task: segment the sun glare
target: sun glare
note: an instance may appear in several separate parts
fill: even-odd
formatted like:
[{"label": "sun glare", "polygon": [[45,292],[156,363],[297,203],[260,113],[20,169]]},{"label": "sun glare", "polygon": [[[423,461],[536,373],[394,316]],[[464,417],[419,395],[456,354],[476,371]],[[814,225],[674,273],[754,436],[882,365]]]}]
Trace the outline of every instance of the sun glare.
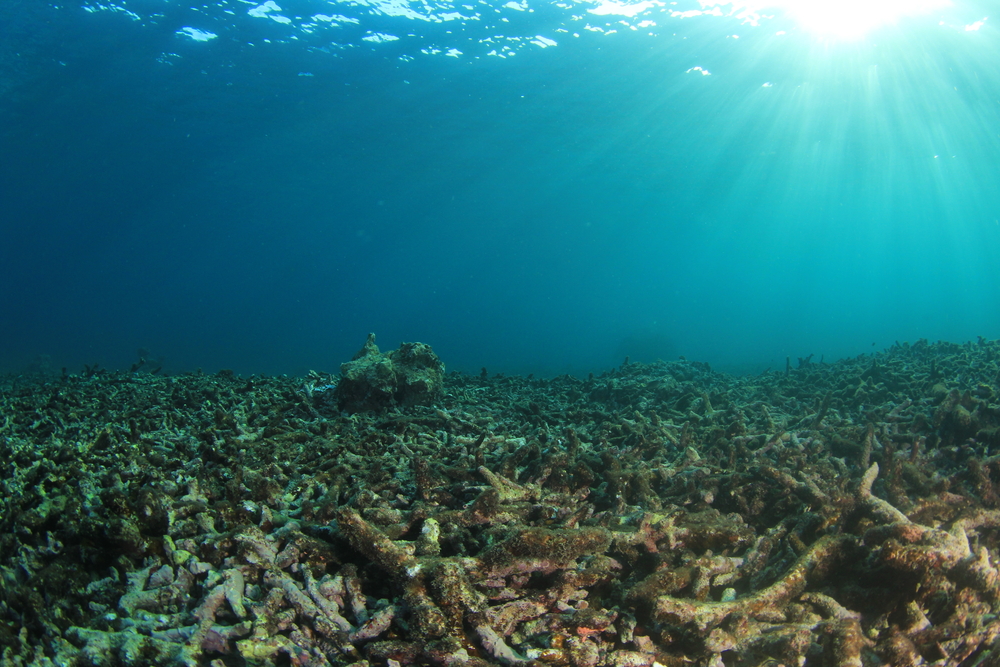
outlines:
[{"label": "sun glare", "polygon": [[805,29],[811,32],[846,40],[859,39],[874,29],[887,25],[893,25],[901,18],[927,14],[951,5],[950,0],[777,0],[773,5],[785,10]]}]

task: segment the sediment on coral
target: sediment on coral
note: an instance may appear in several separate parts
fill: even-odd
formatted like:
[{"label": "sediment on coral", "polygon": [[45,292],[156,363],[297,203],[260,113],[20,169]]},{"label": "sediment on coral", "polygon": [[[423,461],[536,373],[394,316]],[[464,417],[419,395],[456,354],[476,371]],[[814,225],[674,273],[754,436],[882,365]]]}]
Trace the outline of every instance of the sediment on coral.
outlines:
[{"label": "sediment on coral", "polygon": [[162,377],[140,372],[3,378],[0,382],[0,665],[29,665],[565,665],[575,667],[651,665],[988,665],[1000,657],[1000,440],[1000,342],[982,340],[964,345],[920,342],[833,364],[811,362],[752,377],[732,377],[687,361],[629,364],[590,379],[444,375],[438,393],[346,412],[330,394],[343,376],[239,378],[229,372]]}]

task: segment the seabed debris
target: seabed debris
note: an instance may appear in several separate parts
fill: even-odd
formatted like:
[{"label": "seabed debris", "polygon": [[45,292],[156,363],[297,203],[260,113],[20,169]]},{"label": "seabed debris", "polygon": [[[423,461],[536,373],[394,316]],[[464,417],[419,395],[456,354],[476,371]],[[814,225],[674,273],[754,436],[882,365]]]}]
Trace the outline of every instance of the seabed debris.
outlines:
[{"label": "seabed debris", "polygon": [[449,375],[428,346],[414,343],[383,355],[371,339],[340,375],[301,378],[101,371],[0,380],[0,524],[0,662],[1,666],[532,665],[583,667],[1000,665],[1000,342],[896,344],[887,351],[829,364],[811,361],[753,377],[731,377],[690,361],[632,363],[588,379]]}]

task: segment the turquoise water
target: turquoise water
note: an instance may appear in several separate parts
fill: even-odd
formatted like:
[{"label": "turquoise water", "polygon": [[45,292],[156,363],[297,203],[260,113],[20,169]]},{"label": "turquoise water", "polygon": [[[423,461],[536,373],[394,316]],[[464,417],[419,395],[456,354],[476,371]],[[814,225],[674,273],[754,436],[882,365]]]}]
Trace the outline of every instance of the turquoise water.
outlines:
[{"label": "turquoise water", "polygon": [[829,5],[818,25],[780,7],[752,11],[687,3],[309,2],[186,4],[171,2],[5,3],[0,10],[0,311],[3,315],[0,369],[17,371],[30,365],[130,367],[141,350],[173,371],[230,368],[242,373],[335,370],[375,331],[384,350],[406,340],[430,343],[451,370],[552,374],[603,370],[622,361],[685,357],[725,369],[758,370],[811,354],[828,360],[880,350],[898,340],[1000,338],[1000,41],[987,4],[956,1],[844,35],[838,19],[856,29],[866,18],[848,4]]}]

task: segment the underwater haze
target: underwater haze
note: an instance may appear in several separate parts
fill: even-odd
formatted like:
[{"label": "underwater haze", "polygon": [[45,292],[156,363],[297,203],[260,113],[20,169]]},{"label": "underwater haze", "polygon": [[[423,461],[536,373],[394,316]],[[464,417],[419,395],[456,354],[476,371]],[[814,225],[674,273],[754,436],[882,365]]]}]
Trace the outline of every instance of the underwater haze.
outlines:
[{"label": "underwater haze", "polygon": [[171,372],[230,369],[242,374],[335,371],[375,332],[384,351],[407,341],[427,342],[451,370],[551,375],[604,370],[623,361],[687,358],[738,371],[867,354],[901,341],[1000,338],[1000,42],[990,3],[969,0],[719,3],[682,0],[472,0],[229,0],[183,3],[172,0],[4,0],[0,16],[0,371],[92,366],[127,369],[143,355]]}]

